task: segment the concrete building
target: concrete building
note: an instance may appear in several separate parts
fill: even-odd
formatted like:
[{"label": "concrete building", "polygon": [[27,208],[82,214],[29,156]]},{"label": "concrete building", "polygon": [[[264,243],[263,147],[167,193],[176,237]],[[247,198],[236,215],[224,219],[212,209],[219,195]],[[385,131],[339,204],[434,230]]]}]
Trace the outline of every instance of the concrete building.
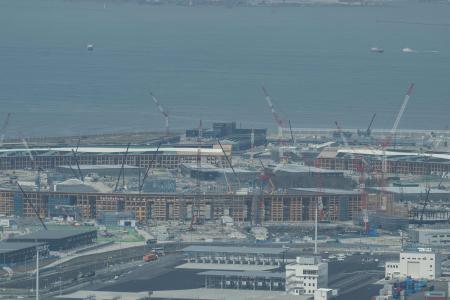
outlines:
[{"label": "concrete building", "polygon": [[321,288],[327,288],[328,282],[328,263],[321,262],[319,257],[297,257],[296,262],[286,265],[286,292],[293,295],[298,295],[309,294],[314,295],[317,290]]},{"label": "concrete building", "polygon": [[285,254],[287,250],[283,248],[243,247],[215,246],[189,246],[181,250],[184,252],[186,261],[193,263],[204,263],[227,264],[266,265],[282,266],[285,262]]},{"label": "concrete building", "polygon": [[403,279],[410,276],[413,279],[421,279],[434,280],[440,277],[441,273],[441,260],[438,254],[433,252],[429,249],[423,248],[418,248],[417,250],[411,251],[404,251],[400,253],[400,258],[398,262],[385,262],[385,278],[390,279],[398,278]]},{"label": "concrete building", "polygon": [[417,228],[409,231],[408,237],[413,243],[418,244],[422,246],[429,247],[439,246],[448,247],[450,244],[450,228],[435,229],[431,228]]},{"label": "concrete building", "polygon": [[49,250],[54,251],[58,251],[71,249],[85,245],[88,245],[94,243],[97,237],[97,230],[82,231],[78,230],[42,230],[44,231],[39,231],[28,234],[13,237],[5,241],[8,242],[15,242],[13,243],[24,242],[28,243],[32,242],[36,242],[48,244]]}]

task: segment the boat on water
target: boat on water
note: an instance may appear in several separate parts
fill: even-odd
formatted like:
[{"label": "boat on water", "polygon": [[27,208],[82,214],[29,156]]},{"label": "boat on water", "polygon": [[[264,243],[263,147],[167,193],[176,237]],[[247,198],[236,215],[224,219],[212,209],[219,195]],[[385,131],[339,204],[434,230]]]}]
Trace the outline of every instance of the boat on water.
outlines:
[{"label": "boat on water", "polygon": [[384,51],[384,49],[376,47],[372,47],[370,50],[371,52],[376,53],[383,53]]},{"label": "boat on water", "polygon": [[402,52],[407,53],[411,53],[416,52],[416,51],[410,48],[404,48],[403,47]]},{"label": "boat on water", "polygon": [[93,51],[94,49],[94,45],[92,44],[88,44],[86,47],[88,51]]}]

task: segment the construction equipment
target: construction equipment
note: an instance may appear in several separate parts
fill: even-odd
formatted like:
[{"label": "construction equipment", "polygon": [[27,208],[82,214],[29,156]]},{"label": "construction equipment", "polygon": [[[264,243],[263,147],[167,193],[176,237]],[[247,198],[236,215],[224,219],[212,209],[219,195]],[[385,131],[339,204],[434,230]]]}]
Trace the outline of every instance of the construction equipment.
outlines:
[{"label": "construction equipment", "polygon": [[160,142],[157,147],[156,151],[155,151],[151,161],[150,162],[147,168],[141,183],[139,187],[139,192],[140,194],[142,190],[149,173],[150,169],[154,162],[156,158],[156,156],[159,150],[162,143],[163,142]]},{"label": "construction equipment", "polygon": [[168,113],[160,103],[158,99],[150,92],[150,96],[151,96],[154,102],[165,119],[165,132],[166,136],[168,136],[170,135],[169,124],[169,115]]},{"label": "construction equipment", "polygon": [[119,172],[119,175],[117,179],[115,187],[114,192],[118,192],[117,191],[119,184],[121,176],[123,177],[123,181],[122,188],[125,188],[125,179],[124,168],[127,156],[129,151],[130,143],[128,143],[125,153],[123,157],[121,168]]},{"label": "construction equipment", "polygon": [[271,111],[273,118],[276,123],[278,131],[278,138],[280,141],[283,137],[283,128],[284,122],[282,118],[280,117],[276,111],[271,98],[263,85],[262,90],[263,92],[267,103]]},{"label": "construction equipment", "polygon": [[260,177],[261,181],[263,182],[267,182],[270,184],[271,188],[271,193],[274,193],[275,191],[275,186],[272,180],[272,178],[274,175],[273,173],[268,171],[268,170],[264,165],[261,159],[259,159],[260,164],[262,167],[262,171]]},{"label": "construction equipment", "polygon": [[365,130],[358,130],[357,132],[359,136],[370,137],[371,135],[371,128],[373,123],[376,116],[376,113],[374,113],[370,121],[367,129]]},{"label": "construction equipment", "polygon": [[30,205],[34,212],[36,216],[39,220],[44,229],[44,230],[48,230],[48,229],[38,212],[36,208],[33,204],[28,198],[26,194],[19,183],[17,181],[17,186],[18,186],[21,192],[23,197],[28,204],[29,205]]},{"label": "construction equipment", "polygon": [[431,189],[431,188],[429,185],[426,190],[426,192],[423,206],[421,212],[419,224],[419,226],[422,226],[423,224],[423,218],[425,211],[425,210],[427,206],[429,201],[429,197]]},{"label": "construction equipment", "polygon": [[231,162],[222,145],[219,139],[217,139],[217,141],[226,159],[229,166],[232,170],[233,173],[237,180],[238,184],[238,188],[240,189],[240,179],[237,173],[236,173],[234,168]]},{"label": "construction equipment", "polygon": [[84,177],[81,170],[77,154],[77,152],[76,152],[72,149],[73,156],[75,160],[77,167],[77,168],[79,175],[80,180],[84,182]]},{"label": "construction equipment", "polygon": [[291,122],[292,121],[288,120],[290,133],[291,137],[292,144],[295,144],[295,142],[292,129]]},{"label": "construction equipment", "polygon": [[0,146],[4,145],[3,144],[6,132],[9,122],[11,114],[12,113],[8,113],[2,127],[1,126],[0,133]]},{"label": "construction equipment", "polygon": [[197,165],[196,188],[195,194],[196,192],[196,194],[193,200],[192,209],[192,215],[189,230],[192,231],[194,230],[193,224],[201,223],[200,218],[200,210],[199,199],[201,194],[200,177],[202,164],[201,166],[201,152],[203,132],[202,120],[200,120],[199,123],[198,131],[197,148],[197,155],[196,159]]}]

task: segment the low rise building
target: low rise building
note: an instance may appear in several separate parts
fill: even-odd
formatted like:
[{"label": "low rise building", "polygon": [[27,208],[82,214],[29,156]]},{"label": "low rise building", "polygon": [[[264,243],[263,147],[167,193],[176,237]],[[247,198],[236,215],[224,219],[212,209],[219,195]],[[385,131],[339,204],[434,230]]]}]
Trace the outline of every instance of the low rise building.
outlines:
[{"label": "low rise building", "polygon": [[182,250],[185,254],[187,262],[196,263],[236,264],[259,265],[275,265],[279,266],[285,263],[285,252],[288,250],[283,248],[243,247],[217,246],[200,246],[195,245],[187,247]]},{"label": "low rise building", "polygon": [[319,257],[297,257],[295,262],[290,264],[286,265],[286,293],[293,295],[300,295],[307,294],[314,295],[317,290],[321,288],[326,288],[328,284],[328,263],[321,262]]},{"label": "low rise building", "polygon": [[433,252],[429,249],[424,249],[420,248],[413,251],[405,251],[400,253],[399,262],[385,262],[385,275],[386,279],[392,279],[396,278],[403,279],[410,276],[413,279],[421,279],[434,280],[440,277],[441,273],[441,261],[439,255]]},{"label": "low rise building", "polygon": [[409,231],[409,237],[413,243],[429,247],[440,246],[450,246],[450,228],[435,229],[431,228],[418,228]]},{"label": "low rise building", "polygon": [[21,242],[31,243],[32,242],[36,242],[48,244],[49,250],[54,251],[58,251],[71,249],[85,245],[88,245],[94,243],[97,237],[97,230],[82,231],[78,230],[43,230],[19,236],[16,236],[5,241],[8,242],[12,242],[16,243]]}]

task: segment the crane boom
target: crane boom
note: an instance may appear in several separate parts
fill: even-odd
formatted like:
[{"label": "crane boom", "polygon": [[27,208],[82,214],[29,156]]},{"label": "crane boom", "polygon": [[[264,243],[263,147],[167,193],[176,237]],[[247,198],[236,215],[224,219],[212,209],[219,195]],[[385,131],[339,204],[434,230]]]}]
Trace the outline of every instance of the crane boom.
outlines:
[{"label": "crane boom", "polygon": [[414,88],[414,83],[411,83],[404,98],[402,105],[399,111],[395,120],[392,128],[387,139],[383,145],[383,149],[384,148],[388,147],[391,143],[393,138],[397,131],[398,127],[399,124],[404,112],[405,111],[412,93]]},{"label": "crane boom", "polygon": [[231,162],[222,145],[223,144],[221,144],[219,139],[217,139],[219,145],[229,165],[232,170],[232,171],[238,182],[239,189],[240,187],[240,179],[238,175],[235,171],[233,166]]},{"label": "crane boom", "polygon": [[150,96],[151,96],[154,102],[165,119],[165,126],[166,134],[168,137],[170,132],[169,129],[169,115],[168,113],[160,103],[158,99],[154,96],[154,94],[150,92]]},{"label": "crane boom", "polygon": [[266,101],[271,111],[273,118],[277,125],[278,131],[278,137],[281,138],[282,138],[283,130],[283,126],[284,122],[283,121],[280,117],[276,111],[271,98],[264,86],[263,85],[262,90],[265,96]]},{"label": "crane boom", "polygon": [[367,129],[366,130],[366,136],[370,136],[371,132],[371,128],[373,123],[376,116],[376,113],[374,113]]},{"label": "crane boom", "polygon": [[163,142],[160,142],[157,147],[156,151],[155,151],[151,161],[150,162],[147,168],[143,178],[142,181],[141,185],[139,187],[139,194],[142,191],[146,178],[147,180],[148,174],[152,165],[156,158],[156,156],[162,143]]},{"label": "crane boom", "polygon": [[119,170],[119,175],[117,179],[114,191],[115,192],[117,191],[121,176],[125,177],[124,171],[124,167],[128,153],[130,145],[130,143],[128,143],[125,154],[124,154],[122,162],[120,172]]},{"label": "crane boom", "polygon": [[39,220],[41,224],[45,230],[49,230],[48,229],[44,222],[40,216],[36,208],[28,198],[25,193],[20,184],[18,182],[17,185],[19,188],[21,192],[23,197],[27,203],[31,206],[35,214]]}]

